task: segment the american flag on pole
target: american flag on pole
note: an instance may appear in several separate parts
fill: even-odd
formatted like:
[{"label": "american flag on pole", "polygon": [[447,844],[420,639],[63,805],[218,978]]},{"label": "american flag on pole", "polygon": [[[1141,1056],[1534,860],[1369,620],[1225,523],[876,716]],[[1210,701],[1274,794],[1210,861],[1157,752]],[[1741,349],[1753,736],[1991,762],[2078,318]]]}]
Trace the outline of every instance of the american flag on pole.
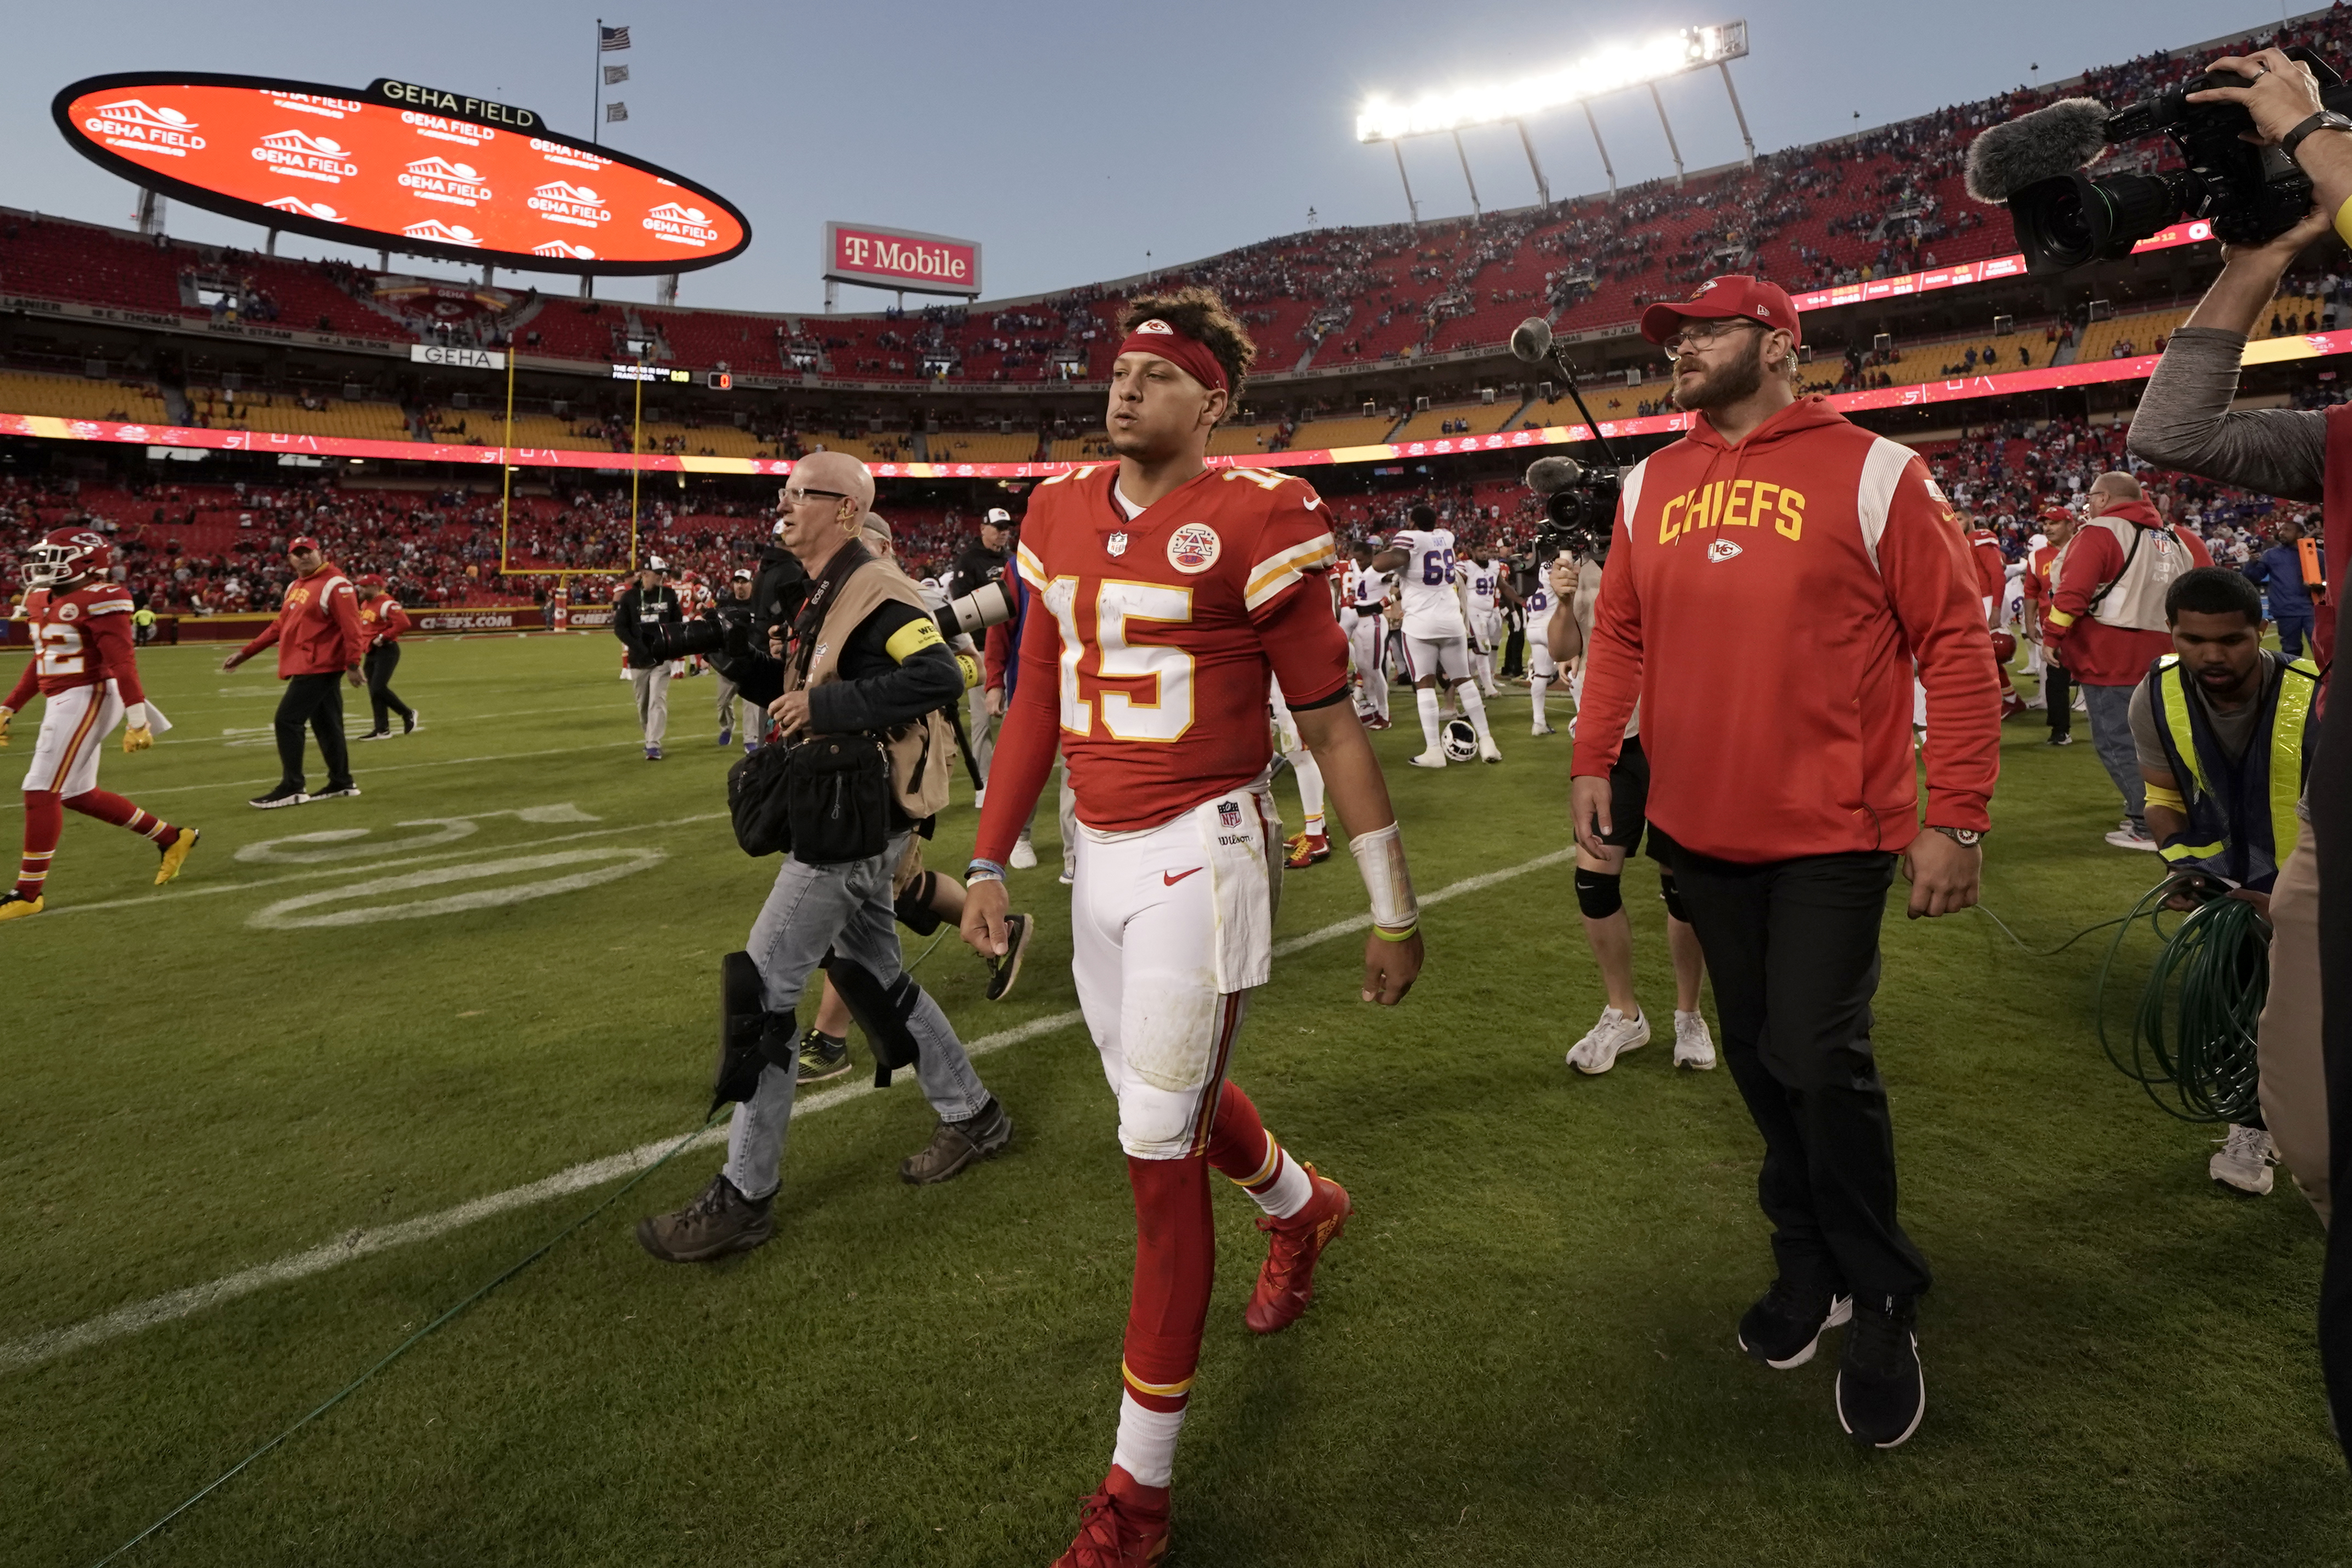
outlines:
[{"label": "american flag on pole", "polygon": [[626,50],[631,47],[630,32],[628,26],[600,26],[599,51],[609,52]]},{"label": "american flag on pole", "polygon": [[626,103],[616,100],[606,104],[604,117],[607,123],[625,122],[630,118]]}]

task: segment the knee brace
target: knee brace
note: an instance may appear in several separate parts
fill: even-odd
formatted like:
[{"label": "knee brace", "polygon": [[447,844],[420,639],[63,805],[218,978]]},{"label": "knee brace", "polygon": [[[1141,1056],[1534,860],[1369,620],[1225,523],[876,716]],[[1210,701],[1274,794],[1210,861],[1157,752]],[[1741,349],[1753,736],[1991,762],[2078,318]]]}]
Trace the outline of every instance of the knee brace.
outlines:
[{"label": "knee brace", "polygon": [[1589,870],[1580,867],[1574,872],[1573,881],[1580,910],[1588,919],[1601,920],[1616,913],[1622,908],[1622,876]]},{"label": "knee brace", "polygon": [[926,870],[919,875],[894,901],[894,914],[898,921],[919,935],[930,935],[941,924],[941,917],[929,907],[936,891],[937,875],[935,871]]},{"label": "knee brace", "polygon": [[721,999],[719,1050],[713,1071],[711,1113],[729,1101],[748,1100],[755,1091],[762,1070],[770,1064],[796,1071],[797,1022],[793,1012],[772,1013],[766,1009],[764,982],[748,952],[726,954],[721,960]]},{"label": "knee brace", "polygon": [[1679,893],[1676,881],[1672,872],[1662,870],[1660,878],[1661,894],[1671,918],[1686,925],[1691,922]]},{"label": "knee brace", "polygon": [[865,1034],[876,1058],[876,1088],[887,1088],[893,1070],[913,1065],[919,1058],[919,1045],[908,1023],[924,995],[919,986],[904,972],[887,984],[863,966],[829,951],[821,963],[832,979],[835,990]]}]

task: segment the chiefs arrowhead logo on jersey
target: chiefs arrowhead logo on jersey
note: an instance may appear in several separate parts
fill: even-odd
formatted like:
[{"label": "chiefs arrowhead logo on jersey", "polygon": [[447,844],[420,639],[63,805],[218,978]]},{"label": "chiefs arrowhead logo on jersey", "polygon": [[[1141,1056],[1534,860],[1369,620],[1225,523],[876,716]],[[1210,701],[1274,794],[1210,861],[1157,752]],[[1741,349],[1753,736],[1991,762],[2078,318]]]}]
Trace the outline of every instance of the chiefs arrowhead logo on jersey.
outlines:
[{"label": "chiefs arrowhead logo on jersey", "polygon": [[1222,542],[1214,529],[1204,523],[1192,522],[1181,525],[1171,533],[1167,549],[1169,562],[1178,572],[1197,575],[1213,566],[1221,552]]},{"label": "chiefs arrowhead logo on jersey", "polygon": [[1710,563],[1717,563],[1727,561],[1742,553],[1742,547],[1730,540],[1719,537],[1708,547],[1707,557]]},{"label": "chiefs arrowhead logo on jersey", "polygon": [[1113,557],[1122,556],[1129,547],[1129,536],[1125,531],[1118,531],[1109,535],[1106,542],[1107,552]]}]

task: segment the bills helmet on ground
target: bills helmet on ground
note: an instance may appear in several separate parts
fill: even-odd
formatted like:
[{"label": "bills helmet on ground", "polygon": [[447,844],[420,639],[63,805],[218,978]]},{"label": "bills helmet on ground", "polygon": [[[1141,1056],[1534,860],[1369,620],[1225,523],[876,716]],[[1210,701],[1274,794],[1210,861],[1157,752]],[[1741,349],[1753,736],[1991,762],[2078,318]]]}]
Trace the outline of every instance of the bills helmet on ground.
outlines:
[{"label": "bills helmet on ground", "polygon": [[1479,753],[1476,731],[1468,720],[1457,717],[1447,721],[1443,730],[1441,742],[1444,752],[1451,763],[1466,763],[1475,761]]},{"label": "bills helmet on ground", "polygon": [[20,580],[26,588],[43,587],[78,579],[108,570],[114,563],[111,544],[103,534],[87,528],[61,528],[52,531],[32,546],[20,568]]}]

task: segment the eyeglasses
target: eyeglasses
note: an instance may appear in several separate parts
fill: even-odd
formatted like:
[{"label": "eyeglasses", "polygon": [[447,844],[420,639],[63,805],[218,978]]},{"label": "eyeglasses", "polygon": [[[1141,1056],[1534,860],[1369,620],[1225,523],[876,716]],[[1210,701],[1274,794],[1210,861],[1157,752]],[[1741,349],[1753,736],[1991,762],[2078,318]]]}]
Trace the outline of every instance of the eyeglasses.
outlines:
[{"label": "eyeglasses", "polygon": [[1669,363],[1677,362],[1684,353],[1695,349],[1704,349],[1711,345],[1733,328],[1746,327],[1767,331],[1774,330],[1765,323],[1740,318],[1707,321],[1687,326],[1663,342],[1662,346]]},{"label": "eyeglasses", "polygon": [[795,510],[814,499],[822,498],[838,500],[848,498],[847,493],[807,489],[795,489],[787,488],[780,493],[783,510]]}]

